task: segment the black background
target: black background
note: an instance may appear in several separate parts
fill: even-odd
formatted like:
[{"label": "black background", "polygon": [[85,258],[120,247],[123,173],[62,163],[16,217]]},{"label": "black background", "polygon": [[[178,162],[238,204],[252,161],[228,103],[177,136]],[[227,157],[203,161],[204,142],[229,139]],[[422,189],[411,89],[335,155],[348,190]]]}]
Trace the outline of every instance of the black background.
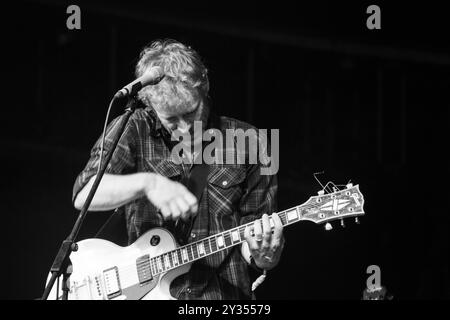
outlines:
[{"label": "black background", "polygon": [[[443,6],[436,3],[333,2],[311,1],[295,5],[278,1],[269,3],[224,1],[215,3],[204,1],[177,3],[170,2],[106,1],[75,2],[81,7],[81,30],[67,30],[66,25],[68,3],[63,1],[17,1],[2,8],[2,38],[4,94],[0,142],[2,164],[1,273],[3,277],[0,299],[34,299],[42,294],[48,270],[61,242],[68,234],[78,214],[71,204],[72,182],[87,162],[90,148],[100,134],[109,101],[115,91],[133,79],[134,66],[141,48],[156,38],[174,38],[197,49],[209,69],[213,107],[221,114],[248,121],[260,128],[280,128],[279,208],[284,209],[304,202],[321,188],[312,173],[325,171],[320,180],[344,184],[351,180],[365,196],[365,215],[358,226],[349,220],[344,230],[336,223],[332,232],[312,223],[299,223],[285,229],[287,243],[282,261],[258,290],[257,297],[267,299],[360,299],[366,284],[368,265],[378,265],[381,269],[381,281],[397,299],[450,298],[448,174],[449,170],[448,151],[450,56],[449,23]],[[93,212],[86,220],[79,239],[92,237],[109,215]],[[368,30],[366,9],[372,3],[381,7],[381,30]]]}]

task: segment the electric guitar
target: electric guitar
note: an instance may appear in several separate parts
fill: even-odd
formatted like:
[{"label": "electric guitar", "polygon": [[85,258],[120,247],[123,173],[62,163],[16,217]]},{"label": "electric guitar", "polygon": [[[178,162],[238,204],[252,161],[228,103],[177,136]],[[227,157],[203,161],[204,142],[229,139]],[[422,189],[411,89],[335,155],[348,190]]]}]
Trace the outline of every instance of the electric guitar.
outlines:
[{"label": "electric guitar", "polygon": [[[193,262],[197,260],[245,242],[244,231],[247,225],[254,224],[250,223],[210,236],[183,246],[178,246],[172,234],[163,228],[155,228],[148,231],[139,238],[132,244],[126,247],[118,246],[111,242],[100,239],[88,239],[78,242],[78,250],[70,254],[72,272],[68,281],[68,300],[111,300],[122,299],[136,300],[140,299],[159,300],[165,300],[176,299],[170,295],[169,287],[172,281],[177,277],[188,272]],[[334,189],[334,192],[325,194],[323,190],[303,204],[277,213],[285,226],[302,221],[311,221],[315,223],[326,223],[326,229],[331,230],[330,221],[340,219],[343,226],[343,218],[354,217],[358,224],[358,216],[363,215],[364,198],[357,185],[348,184],[344,190]],[[61,290],[62,281],[61,276],[52,288],[48,298],[59,300],[62,296]],[[271,228],[275,225],[270,217]],[[49,274],[47,282],[51,279]]]}]

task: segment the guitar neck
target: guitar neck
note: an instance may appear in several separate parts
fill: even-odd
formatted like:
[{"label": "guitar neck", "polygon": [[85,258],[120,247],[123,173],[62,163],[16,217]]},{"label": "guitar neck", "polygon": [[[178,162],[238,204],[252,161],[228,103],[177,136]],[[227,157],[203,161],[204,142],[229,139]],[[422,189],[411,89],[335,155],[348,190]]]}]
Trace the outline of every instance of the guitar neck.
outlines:
[{"label": "guitar neck", "polygon": [[[153,276],[163,273],[208,256],[230,248],[245,241],[244,231],[247,226],[253,225],[255,221],[228,230],[183,246],[155,257],[150,258],[149,261]],[[277,213],[281,220],[283,227],[302,220],[301,211],[308,205],[300,205]],[[269,220],[272,229],[274,225],[271,217]],[[261,223],[262,219],[255,220]]]}]

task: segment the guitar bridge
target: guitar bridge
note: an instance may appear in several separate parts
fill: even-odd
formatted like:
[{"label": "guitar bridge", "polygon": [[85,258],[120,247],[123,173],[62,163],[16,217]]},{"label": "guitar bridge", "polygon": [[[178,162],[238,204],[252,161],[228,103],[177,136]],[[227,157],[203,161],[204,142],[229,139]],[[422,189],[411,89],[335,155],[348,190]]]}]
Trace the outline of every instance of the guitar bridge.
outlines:
[{"label": "guitar bridge", "polygon": [[117,267],[114,267],[103,271],[103,275],[106,294],[108,299],[111,299],[121,295],[122,291],[121,289],[119,276]]}]

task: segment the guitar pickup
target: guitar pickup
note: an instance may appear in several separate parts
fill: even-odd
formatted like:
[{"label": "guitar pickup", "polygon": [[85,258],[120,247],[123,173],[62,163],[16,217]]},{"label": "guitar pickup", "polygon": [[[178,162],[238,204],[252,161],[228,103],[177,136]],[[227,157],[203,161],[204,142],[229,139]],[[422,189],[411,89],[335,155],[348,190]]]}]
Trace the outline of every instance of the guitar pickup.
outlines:
[{"label": "guitar pickup", "polygon": [[103,275],[106,294],[108,299],[111,299],[115,297],[120,296],[122,292],[121,289],[119,275],[117,266],[103,271]]},{"label": "guitar pickup", "polygon": [[136,261],[136,265],[138,274],[139,282],[142,286],[153,279],[151,269],[150,261],[150,257],[148,254],[138,258]]}]

